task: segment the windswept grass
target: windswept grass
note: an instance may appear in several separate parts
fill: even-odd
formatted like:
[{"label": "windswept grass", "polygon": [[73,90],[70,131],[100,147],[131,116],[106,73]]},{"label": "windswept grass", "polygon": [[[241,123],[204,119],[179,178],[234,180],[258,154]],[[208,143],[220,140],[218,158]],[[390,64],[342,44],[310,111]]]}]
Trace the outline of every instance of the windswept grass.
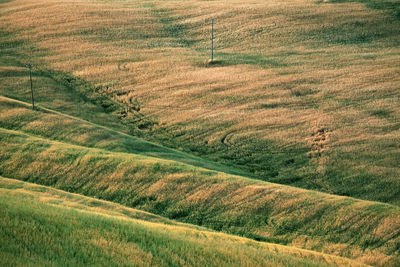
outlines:
[{"label": "windswept grass", "polygon": [[68,265],[81,266],[95,265],[112,266],[305,266],[362,266],[362,264],[343,258],[277,245],[257,242],[247,239],[209,231],[205,229],[177,223],[158,216],[106,202],[14,180],[0,177],[0,249],[0,259],[3,265],[24,266],[29,265],[64,266]]},{"label": "windswept grass", "polygon": [[334,3],[356,2],[364,3],[367,7],[375,9],[381,10],[390,14],[396,18],[396,19],[400,20],[400,6],[398,1],[386,0],[329,0],[329,2]]},{"label": "windswept grass", "polygon": [[57,188],[119,203],[185,222],[208,227],[215,230],[252,238],[257,240],[285,244],[355,259],[368,264],[379,265],[394,265],[398,263],[400,220],[400,211],[398,207],[380,203],[363,201],[315,192],[228,175],[175,162],[131,154],[113,152],[52,141],[30,136],[17,131],[2,129],[0,133],[0,144],[2,148],[0,159],[1,175]]},{"label": "windswept grass", "polygon": [[[22,68],[32,47],[32,60],[36,66],[34,76],[39,102],[44,106],[129,133],[240,169],[259,179],[337,194],[395,204],[399,204],[399,197],[379,193],[399,182],[400,137],[399,72],[400,22],[398,18],[398,1],[267,1],[256,0],[244,3],[236,0],[222,1],[92,1],[17,0],[2,3],[0,12],[1,42],[1,91],[4,95],[25,101],[29,100],[27,77]],[[210,17],[215,18],[215,53],[218,63],[211,67],[205,63],[209,57]]]},{"label": "windswept grass", "polygon": [[[399,236],[400,118],[399,91],[400,25],[396,0],[352,2],[346,1],[230,1],[97,1],[16,0],[0,2],[0,91],[2,96],[29,102],[29,85],[25,66],[29,54],[34,65],[33,78],[39,111],[31,111],[26,103],[0,97],[0,174],[116,202],[182,221],[262,241],[270,241],[348,257],[373,265],[399,265]],[[211,15],[217,23],[215,29],[216,65],[207,65]],[[311,191],[249,179],[244,176],[316,190]],[[169,149],[126,134],[132,134],[179,149]],[[106,254],[96,244],[88,250],[97,255]],[[177,150],[182,150],[226,165],[220,165]],[[112,264],[113,259],[103,256],[103,261]],[[344,196],[389,203],[369,202]],[[150,250],[144,250],[140,257],[146,258]],[[181,258],[164,263],[175,264]],[[42,259],[45,264],[56,259]],[[82,256],[82,263],[90,260]]]},{"label": "windswept grass", "polygon": [[[245,172],[241,172],[229,167],[221,165],[175,150],[170,149],[91,123],[47,109],[43,109],[39,112],[31,111],[27,103],[15,101],[4,97],[0,97],[0,109],[2,113],[0,117],[0,126],[4,128],[18,130],[28,134],[88,147],[100,148],[110,151],[131,153],[172,160],[203,168],[247,176]],[[399,204],[398,196],[400,192],[397,186],[397,179],[387,180],[380,180],[378,175],[374,176],[365,172],[358,176],[349,174],[343,177],[334,170],[341,163],[336,161],[335,165],[328,165],[327,171],[332,179],[328,181],[333,187],[337,182],[336,191],[343,195],[359,197],[369,194],[374,193],[370,198],[375,200],[391,202],[397,205]],[[275,154],[263,154],[264,160],[283,160],[287,166],[301,166],[306,164],[306,160],[300,157],[293,157],[287,158],[285,153]],[[368,161],[374,161],[378,158],[383,158],[383,148],[387,153],[392,150],[396,151],[396,147],[391,146],[391,142],[387,143],[385,139],[374,144],[375,154],[370,153],[366,156]],[[342,158],[349,158],[353,165],[357,164],[357,153],[353,150],[361,144],[351,145],[344,143],[343,149],[339,152]],[[300,180],[301,173],[287,173],[286,183],[295,183]],[[375,162],[380,164],[393,165],[392,170],[396,171],[398,158],[388,157],[386,161]],[[241,149],[236,149],[232,152],[242,155],[240,162],[244,164],[251,159]],[[323,181],[321,177],[315,176],[314,187],[317,191]],[[312,137],[315,139],[323,139],[326,133],[321,132]],[[365,177],[375,181],[371,184],[362,182]],[[231,135],[227,134],[225,140],[226,144],[230,141]],[[234,160],[228,152],[223,158]],[[270,174],[275,174],[276,169],[269,169]],[[316,149],[320,149],[320,144],[316,142]],[[254,153],[260,152],[260,149],[254,148]],[[302,152],[301,148],[297,148],[300,154]],[[254,166],[248,162],[249,167]],[[323,144],[323,140],[318,141]]]},{"label": "windswept grass", "polygon": [[65,114],[39,106],[38,108],[40,112],[30,110],[30,104],[20,101],[0,96],[0,126],[7,129],[13,129],[22,131],[33,135],[83,146],[101,148],[109,151],[131,153],[155,157],[157,158],[171,160],[209,169],[234,174],[245,174],[244,172],[197,157],[187,153],[161,146],[127,134]]}]

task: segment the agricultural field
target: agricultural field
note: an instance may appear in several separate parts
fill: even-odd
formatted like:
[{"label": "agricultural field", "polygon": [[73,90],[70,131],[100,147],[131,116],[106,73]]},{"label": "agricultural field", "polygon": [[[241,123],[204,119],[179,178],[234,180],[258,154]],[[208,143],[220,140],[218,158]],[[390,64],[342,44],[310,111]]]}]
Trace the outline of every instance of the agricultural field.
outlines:
[{"label": "agricultural field", "polygon": [[[400,266],[400,2],[396,0],[290,0],[210,1],[148,0],[0,0],[0,177],[0,265],[45,265],[224,266],[363,266]],[[211,18],[214,22],[214,62],[210,61]],[[32,109],[28,64],[32,64],[32,81],[36,107]]]}]

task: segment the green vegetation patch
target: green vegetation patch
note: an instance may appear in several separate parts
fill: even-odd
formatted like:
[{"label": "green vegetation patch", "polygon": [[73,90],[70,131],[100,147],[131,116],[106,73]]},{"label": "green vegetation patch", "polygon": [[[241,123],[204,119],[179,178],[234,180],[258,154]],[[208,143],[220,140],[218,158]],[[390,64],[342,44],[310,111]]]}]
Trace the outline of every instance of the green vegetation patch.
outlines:
[{"label": "green vegetation patch", "polygon": [[24,189],[4,188],[2,184],[21,184],[21,182],[0,177],[0,239],[8,242],[0,242],[0,260],[7,265],[85,266],[89,265],[116,266],[180,266],[184,265],[197,266],[243,266],[243,264],[254,266],[327,266],[333,263],[351,266],[360,266],[362,265],[343,258],[320,254],[293,248],[255,242],[247,239],[215,233],[187,225],[175,223],[171,225],[153,221],[145,212],[136,211],[139,218],[133,219],[102,207],[108,205],[116,209],[130,210],[104,201],[98,201],[101,205],[95,209],[81,204],[82,200],[96,200],[52,189],[46,190],[33,190],[41,187],[23,182]]},{"label": "green vegetation patch", "polygon": [[230,53],[219,51],[215,53],[216,62],[216,66],[242,65],[253,65],[258,66],[264,68],[281,68],[289,66],[281,60],[272,57],[268,58],[262,55],[255,55],[240,53]]},{"label": "green vegetation patch", "polygon": [[398,20],[400,20],[400,2],[397,0],[329,0],[329,2],[334,3],[358,2],[364,4],[368,7],[373,9],[382,10],[389,13],[390,14]]},{"label": "green vegetation patch", "polygon": [[384,109],[378,109],[373,111],[372,110],[371,115],[376,116],[382,118],[390,118],[391,112],[391,111]]},{"label": "green vegetation patch", "polygon": [[162,32],[165,38],[172,38],[172,47],[190,47],[197,43],[196,39],[191,39],[187,38],[187,33],[189,29],[189,24],[184,24],[180,22],[183,18],[179,17],[172,17],[170,13],[172,10],[164,9],[152,9],[153,13],[159,20],[162,26]]},{"label": "green vegetation patch", "polygon": [[388,23],[385,25],[379,24],[372,19],[364,21],[336,22],[332,25],[327,25],[318,29],[305,32],[300,38],[303,40],[322,40],[329,44],[342,45],[360,45],[369,43],[391,37],[396,36],[399,32],[396,24]]}]

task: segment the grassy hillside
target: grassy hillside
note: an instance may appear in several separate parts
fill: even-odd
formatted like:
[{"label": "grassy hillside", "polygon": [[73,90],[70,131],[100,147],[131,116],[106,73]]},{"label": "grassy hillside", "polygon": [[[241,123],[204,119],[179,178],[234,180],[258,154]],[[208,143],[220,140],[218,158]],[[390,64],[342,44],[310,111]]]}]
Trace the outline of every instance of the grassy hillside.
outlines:
[{"label": "grassy hillside", "polygon": [[86,266],[90,265],[103,266],[223,266],[361,266],[361,264],[342,258],[314,252],[277,245],[258,242],[247,239],[214,232],[204,229],[174,222],[161,217],[115,204],[40,186],[0,177],[0,257],[2,266]]},{"label": "grassy hillside", "polygon": [[[245,174],[244,172],[194,156],[190,154],[164,147],[104,126],[46,108],[41,105],[36,106],[36,110],[40,110],[40,112],[32,111],[30,103],[20,101],[6,97],[0,96],[0,126],[7,129],[16,129],[31,134],[54,140],[64,141],[69,143],[91,147],[101,148],[110,151],[131,153],[155,157],[162,159],[167,159],[213,170],[221,171],[233,174]],[[107,113],[99,113],[100,115],[107,116]]]},{"label": "grassy hillside", "polygon": [[[183,150],[238,168],[261,179],[331,193],[396,204],[399,196],[384,192],[398,187],[400,172],[400,111],[399,84],[400,36],[397,1],[290,1],[195,1],[47,1],[13,0],[1,4],[0,25],[2,29],[1,46],[2,95],[29,101],[26,73],[23,67],[31,50],[35,66],[34,79],[38,101],[46,106]],[[207,65],[211,15],[217,23],[215,27],[216,65]],[[103,109],[110,113],[102,116]]]},{"label": "grassy hillside", "polygon": [[[2,151],[0,158],[0,175],[28,181],[115,202],[144,210],[173,219],[211,228],[216,230],[252,238],[258,240],[285,244],[355,259],[368,264],[379,265],[394,265],[399,262],[400,226],[400,209],[396,206],[330,195],[234,176],[173,161],[130,153],[114,152],[102,149],[79,146],[40,137],[40,132],[26,124],[19,130],[0,129],[0,144]],[[27,107],[18,107],[2,114],[20,114],[21,122],[26,115],[41,117],[42,111],[30,112]],[[64,133],[69,133],[73,129],[80,130],[86,123],[77,121],[70,124],[63,124]],[[47,128],[47,132],[49,136],[52,128]]]},{"label": "grassy hillside", "polygon": [[[397,0],[316,1],[312,0],[265,1],[131,0],[12,0],[0,2],[0,175],[94,197],[96,200],[0,177],[0,214],[0,238],[11,242],[0,242],[0,260],[12,264],[86,265],[97,261],[108,265],[120,265],[137,260],[140,266],[150,262],[157,265],[221,265],[285,265],[354,264],[343,259],[297,249],[301,248],[354,259],[362,263],[380,266],[400,266],[400,64],[400,32],[399,5]],[[30,109],[29,77],[26,67],[28,61],[33,63],[33,80],[37,110]],[[208,63],[211,16],[215,19],[215,63]],[[206,230],[202,227],[257,240],[265,244]],[[33,239],[25,233],[33,228]],[[79,236],[68,235],[75,228]],[[183,225],[170,219],[199,226]],[[125,206],[104,202],[98,199],[108,200]],[[289,246],[269,245],[267,241]],[[157,215],[130,209],[138,208]],[[41,248],[48,239],[51,245]]]}]

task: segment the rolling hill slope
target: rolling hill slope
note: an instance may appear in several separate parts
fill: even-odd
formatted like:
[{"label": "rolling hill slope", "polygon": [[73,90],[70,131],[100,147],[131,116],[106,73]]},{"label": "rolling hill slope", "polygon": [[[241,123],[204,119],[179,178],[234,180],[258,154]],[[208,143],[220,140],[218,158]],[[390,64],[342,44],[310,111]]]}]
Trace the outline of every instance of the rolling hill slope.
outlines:
[{"label": "rolling hill slope", "polygon": [[[399,204],[398,194],[386,194],[399,183],[400,136],[399,83],[399,56],[400,23],[397,14],[397,1],[361,1],[368,4],[344,1],[254,1],[243,3],[239,1],[87,1],[41,1],[15,0],[2,3],[1,14],[3,75],[8,75],[2,81],[2,94],[27,101],[30,96],[25,85],[27,81],[21,68],[32,49],[32,60],[36,66],[34,80],[37,85],[38,101],[51,108],[101,124],[107,124],[150,140],[202,156],[242,170],[259,179],[336,194],[395,204]],[[206,64],[209,53],[209,20],[213,16],[217,23],[215,28],[216,64]],[[100,105],[114,116],[96,117],[100,112],[89,103]],[[60,82],[65,88],[56,94],[52,88],[60,87]],[[66,90],[70,97],[65,105]]]},{"label": "rolling hill slope", "polygon": [[[208,227],[215,230],[248,237],[258,240],[284,244],[356,259],[368,264],[381,265],[395,265],[399,260],[400,210],[397,206],[320,193],[227,174],[174,161],[130,153],[116,152],[66,143],[67,139],[78,140],[86,136],[78,130],[87,127],[84,121],[78,120],[63,125],[63,133],[70,133],[74,128],[76,135],[66,135],[62,142],[39,136],[41,132],[33,130],[35,125],[41,125],[39,118],[43,115],[44,122],[49,114],[41,111],[31,111],[27,106],[10,101],[15,107],[2,113],[2,126],[7,125],[7,114],[11,115],[8,121],[14,120],[17,113],[21,122],[30,121],[34,123],[22,123],[19,128],[14,125],[14,130],[0,128],[0,144],[2,148],[0,159],[0,175],[58,188],[64,190],[111,201],[150,212],[180,221]],[[61,136],[51,131],[59,132],[59,127],[51,128],[52,123],[45,123],[47,136]],[[52,121],[62,121],[63,115],[52,114]],[[103,143],[98,138],[98,144]]]},{"label": "rolling hill slope", "polygon": [[[0,0],[0,176],[14,179],[0,178],[0,223],[4,226],[1,238],[12,243],[2,242],[0,259],[16,265],[30,259],[32,264],[90,264],[94,258],[108,265],[121,265],[134,261],[143,266],[149,261],[159,265],[203,265],[209,263],[239,265],[351,265],[356,263],[338,256],[377,266],[399,266],[400,259],[400,64],[400,34],[399,5],[397,0],[338,1],[290,0],[215,1],[61,0]],[[215,18],[215,63],[208,63],[210,17]],[[26,67],[29,59],[33,64],[33,80],[37,110],[30,109],[29,78]],[[37,245],[45,240],[54,242],[49,253]],[[84,235],[82,243],[78,237],[65,235],[74,228]],[[24,235],[28,229],[37,233],[31,240]],[[59,253],[62,247],[67,247],[67,254]],[[87,196],[73,195],[55,188]],[[33,218],[32,223],[22,218]]]},{"label": "rolling hill slope", "polygon": [[0,177],[0,240],[8,240],[0,243],[0,260],[2,265],[25,266],[67,266],[71,265],[78,266],[98,265],[117,266],[264,266],[329,266],[333,265],[362,266],[358,263],[347,259],[273,244],[257,242],[247,239],[209,231],[209,230],[184,224],[180,224],[155,215],[117,205],[112,203],[89,198],[49,188]]},{"label": "rolling hill slope", "polygon": [[149,156],[163,159],[167,159],[213,170],[234,174],[247,174],[244,172],[194,156],[190,154],[158,145],[125,133],[69,115],[58,112],[41,106],[41,105],[35,107],[42,112],[36,112],[30,109],[31,104],[6,97],[0,95],[0,109],[2,113],[0,116],[0,126],[7,129],[16,129],[42,137],[74,144],[105,149],[110,151],[130,153]]}]

